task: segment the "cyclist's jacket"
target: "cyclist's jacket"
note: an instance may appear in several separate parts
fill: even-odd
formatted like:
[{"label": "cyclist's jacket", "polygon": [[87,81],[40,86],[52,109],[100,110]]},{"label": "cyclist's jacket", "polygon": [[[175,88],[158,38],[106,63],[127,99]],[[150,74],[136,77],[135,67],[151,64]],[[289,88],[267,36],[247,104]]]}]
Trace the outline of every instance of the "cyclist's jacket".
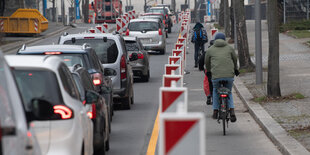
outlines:
[{"label": "cyclist's jacket", "polygon": [[212,75],[212,79],[223,78],[233,78],[235,74],[234,75],[234,70],[238,69],[237,62],[237,57],[235,52],[233,48],[227,44],[227,42],[221,39],[216,39],[214,45],[209,48],[206,52],[205,61],[205,66],[208,71],[211,71]]}]

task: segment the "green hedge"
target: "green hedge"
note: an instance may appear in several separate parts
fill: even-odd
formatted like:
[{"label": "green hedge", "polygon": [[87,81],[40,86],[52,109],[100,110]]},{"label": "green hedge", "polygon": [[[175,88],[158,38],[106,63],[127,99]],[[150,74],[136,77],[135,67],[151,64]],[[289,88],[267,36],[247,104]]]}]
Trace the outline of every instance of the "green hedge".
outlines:
[{"label": "green hedge", "polygon": [[285,32],[289,30],[310,30],[310,20],[304,20],[302,21],[294,21],[284,24],[280,26],[280,32]]}]

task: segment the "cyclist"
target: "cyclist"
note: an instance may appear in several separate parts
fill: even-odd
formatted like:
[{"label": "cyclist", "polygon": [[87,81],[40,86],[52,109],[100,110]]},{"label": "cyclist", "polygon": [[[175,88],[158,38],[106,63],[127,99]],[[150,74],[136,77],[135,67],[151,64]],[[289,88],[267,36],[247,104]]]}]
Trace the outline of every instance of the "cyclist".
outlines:
[{"label": "cyclist", "polygon": [[195,66],[193,67],[197,68],[198,66],[199,52],[201,49],[201,53],[204,53],[204,44],[208,42],[208,39],[206,31],[204,29],[203,25],[201,23],[197,22],[193,29],[193,32],[191,42],[195,44],[195,55],[194,53]]},{"label": "cyclist", "polygon": [[[226,86],[230,91],[231,91],[234,79],[234,75],[238,76],[239,74],[237,63],[237,57],[235,52],[233,48],[227,44],[225,34],[221,33],[217,33],[215,36],[214,41],[215,39],[214,45],[209,48],[206,53],[205,60],[205,66],[208,72],[210,72],[211,71],[213,87],[213,119],[217,119],[218,115],[219,103],[219,97],[217,93],[217,89],[219,86],[219,81],[224,80],[228,82]],[[230,108],[230,112],[231,122],[236,122],[237,119],[234,110],[234,106],[232,94],[231,93],[229,94],[228,107]]]}]

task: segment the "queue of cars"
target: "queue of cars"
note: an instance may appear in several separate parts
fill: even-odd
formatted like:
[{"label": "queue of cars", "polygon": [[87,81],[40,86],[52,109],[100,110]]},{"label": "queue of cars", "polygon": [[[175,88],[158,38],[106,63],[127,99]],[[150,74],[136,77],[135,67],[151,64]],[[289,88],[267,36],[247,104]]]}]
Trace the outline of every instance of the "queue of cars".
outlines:
[{"label": "queue of cars", "polygon": [[126,37],[116,33],[101,34],[97,33],[69,34],[65,33],[61,36],[57,45],[23,46],[17,51],[17,55],[9,55],[5,56],[0,52],[0,155],[14,154],[55,155],[61,154],[72,155],[82,154],[87,155],[97,153],[104,155],[110,148],[111,123],[115,104],[119,104],[126,109],[130,109],[134,102],[133,79],[139,78],[142,82],[148,82],[150,78],[149,51],[157,50],[164,54],[166,45],[166,29],[163,21],[164,15],[155,13],[131,21],[128,26]]}]

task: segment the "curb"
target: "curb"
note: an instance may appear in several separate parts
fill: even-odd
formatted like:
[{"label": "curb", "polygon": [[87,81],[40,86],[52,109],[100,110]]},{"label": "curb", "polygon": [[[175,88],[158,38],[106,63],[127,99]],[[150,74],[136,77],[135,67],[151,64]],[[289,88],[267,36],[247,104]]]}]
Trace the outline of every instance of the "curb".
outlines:
[{"label": "curb", "polygon": [[266,134],[271,140],[279,149],[282,154],[287,155],[305,155],[310,154],[310,152],[295,139],[293,137],[289,136],[287,132],[281,127],[279,123],[276,122],[260,104],[252,102],[251,100],[253,97],[249,91],[244,85],[240,78],[235,78],[234,85],[234,87],[237,93],[241,99],[248,109],[251,115],[260,126]]},{"label": "curb", "polygon": [[24,44],[29,44],[45,38],[49,37],[66,30],[70,29],[72,27],[65,26],[67,27],[64,27],[58,30],[47,34],[40,37],[36,38],[26,41],[21,41],[8,44],[1,47],[0,47],[4,53],[7,53],[12,51],[13,50],[18,48]]}]

